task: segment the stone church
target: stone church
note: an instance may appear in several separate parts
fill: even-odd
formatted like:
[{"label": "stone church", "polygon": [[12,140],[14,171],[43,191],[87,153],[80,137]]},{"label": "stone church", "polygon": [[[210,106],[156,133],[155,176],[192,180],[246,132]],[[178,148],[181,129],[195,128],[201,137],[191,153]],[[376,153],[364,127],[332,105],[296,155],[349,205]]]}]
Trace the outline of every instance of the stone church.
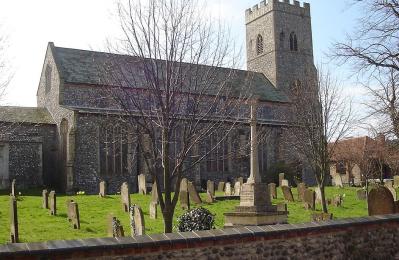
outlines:
[{"label": "stone church", "polygon": [[[0,189],[8,189],[12,179],[16,179],[19,188],[49,187],[68,192],[83,190],[89,193],[97,193],[100,180],[107,180],[110,192],[116,192],[124,180],[137,189],[137,175],[146,172],[140,158],[140,147],[133,142],[122,142],[118,133],[117,112],[100,100],[96,100],[92,94],[108,86],[98,85],[98,65],[93,61],[109,57],[118,58],[118,55],[59,47],[50,42],[45,55],[42,72],[37,91],[37,107],[0,107],[1,134],[0,139]],[[260,98],[260,112],[259,124],[269,127],[272,134],[265,143],[259,147],[259,169],[264,175],[276,161],[283,160],[281,128],[287,123],[279,119],[277,111],[285,111],[290,104],[290,88],[294,82],[303,79],[306,73],[315,72],[313,57],[310,5],[306,3],[302,5],[298,2],[270,0],[264,1],[245,12],[247,57],[247,69],[254,72],[254,78],[257,94]],[[208,180],[232,180],[237,177],[249,175],[249,158],[245,158],[241,166],[236,165],[236,161],[229,158],[215,164],[204,162],[189,178],[199,186]],[[104,153],[104,132],[112,129],[115,148]],[[301,169],[302,177],[306,181],[309,175],[305,169]],[[244,77],[245,71],[237,71],[237,77]]]}]

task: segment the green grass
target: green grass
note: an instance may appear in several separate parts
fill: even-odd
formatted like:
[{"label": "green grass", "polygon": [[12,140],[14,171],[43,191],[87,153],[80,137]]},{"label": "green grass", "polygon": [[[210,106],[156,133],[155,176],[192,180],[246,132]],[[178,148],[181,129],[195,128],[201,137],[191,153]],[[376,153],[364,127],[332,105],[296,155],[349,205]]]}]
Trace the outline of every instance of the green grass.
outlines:
[{"label": "green grass", "polygon": [[[22,191],[22,195],[18,197],[18,210],[19,234],[21,242],[34,242],[50,240],[101,237],[107,236],[107,226],[106,222],[108,214],[111,213],[118,217],[125,230],[125,236],[130,234],[128,213],[123,212],[119,195],[114,195],[104,198],[100,198],[95,195],[81,195],[73,196],[57,195],[57,216],[50,216],[48,210],[41,208],[41,192],[37,191]],[[345,194],[343,206],[338,208],[330,206],[329,211],[337,218],[367,216],[366,202],[356,200],[356,188],[345,188],[327,187],[326,192],[327,198],[331,198],[336,194]],[[140,205],[144,213],[145,219],[145,226],[147,234],[163,232],[163,228],[162,215],[158,207],[158,220],[153,220],[149,218],[149,203],[152,195],[147,195],[131,194],[131,203]],[[228,201],[222,201],[209,204],[204,203],[203,206],[216,215],[215,224],[217,228],[222,228],[224,224],[224,218],[223,213],[233,211],[235,206],[239,204],[239,200],[232,200]],[[9,196],[5,195],[0,195],[0,226],[3,227],[0,231],[0,243],[5,243],[9,241]],[[288,219],[289,223],[309,222],[310,218],[311,212],[304,209],[301,202],[288,203],[288,209],[290,213]],[[72,199],[77,202],[79,206],[81,226],[81,230],[74,230],[70,225],[66,218],[66,199]],[[278,188],[278,199],[272,201],[274,203],[284,202],[281,190]],[[183,213],[178,204],[175,213],[174,221]],[[297,197],[297,189],[292,189],[295,200]],[[204,201],[206,194],[200,194]],[[317,204],[317,210],[321,210],[321,206]]]}]

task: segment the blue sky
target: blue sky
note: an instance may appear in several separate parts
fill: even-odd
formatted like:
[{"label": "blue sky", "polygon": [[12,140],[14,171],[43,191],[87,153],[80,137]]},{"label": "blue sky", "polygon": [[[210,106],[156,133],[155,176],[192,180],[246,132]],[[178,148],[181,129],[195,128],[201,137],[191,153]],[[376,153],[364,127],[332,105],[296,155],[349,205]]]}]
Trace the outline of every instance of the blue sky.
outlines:
[{"label": "blue sky", "polygon": [[[6,105],[36,106],[36,91],[43,63],[47,42],[52,41],[58,46],[76,48],[102,50],[106,37],[115,37],[118,27],[116,18],[113,14],[115,10],[115,1],[111,0],[38,0],[34,1],[12,0],[0,0],[0,18],[1,30],[9,36],[8,58],[15,74],[13,80],[9,86]],[[321,60],[328,61],[323,54],[328,52],[334,40],[344,40],[346,32],[350,32],[354,27],[358,11],[356,7],[349,7],[350,0],[336,0],[332,1],[320,0],[308,0],[311,6],[315,63],[318,64]],[[208,0],[208,8],[213,15],[221,17],[232,29],[237,45],[245,47],[244,39],[245,35],[244,16],[245,9],[251,7],[259,2],[258,0]],[[348,77],[348,67],[338,67],[331,63],[330,67],[334,70],[350,93],[360,91]]]}]

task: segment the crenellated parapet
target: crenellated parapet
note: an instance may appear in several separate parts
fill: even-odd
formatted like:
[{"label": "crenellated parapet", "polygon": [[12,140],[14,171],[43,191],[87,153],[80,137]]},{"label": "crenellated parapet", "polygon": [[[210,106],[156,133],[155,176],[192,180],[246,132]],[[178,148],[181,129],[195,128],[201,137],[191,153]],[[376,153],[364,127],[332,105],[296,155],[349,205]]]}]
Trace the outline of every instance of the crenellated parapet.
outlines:
[{"label": "crenellated parapet", "polygon": [[246,10],[245,14],[246,18],[246,24],[272,11],[281,11],[299,15],[304,16],[310,16],[310,4],[305,2],[302,3],[298,1],[282,0],[284,1],[274,0],[267,0],[269,1],[264,0],[250,8]]}]

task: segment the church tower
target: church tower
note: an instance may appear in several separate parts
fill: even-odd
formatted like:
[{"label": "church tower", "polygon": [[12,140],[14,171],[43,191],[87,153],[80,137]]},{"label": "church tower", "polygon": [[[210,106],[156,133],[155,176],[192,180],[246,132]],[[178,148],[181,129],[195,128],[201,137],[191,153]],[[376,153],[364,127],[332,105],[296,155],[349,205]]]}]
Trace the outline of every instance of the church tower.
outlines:
[{"label": "church tower", "polygon": [[278,0],[263,1],[251,9],[246,10],[246,33],[247,55],[247,66],[248,70],[262,73],[278,88],[282,89],[289,95],[291,86],[298,81],[301,82],[311,77],[315,76],[316,70],[314,65],[313,54],[310,6],[307,2],[301,6],[297,0],[292,3],[288,0],[281,2]]}]

